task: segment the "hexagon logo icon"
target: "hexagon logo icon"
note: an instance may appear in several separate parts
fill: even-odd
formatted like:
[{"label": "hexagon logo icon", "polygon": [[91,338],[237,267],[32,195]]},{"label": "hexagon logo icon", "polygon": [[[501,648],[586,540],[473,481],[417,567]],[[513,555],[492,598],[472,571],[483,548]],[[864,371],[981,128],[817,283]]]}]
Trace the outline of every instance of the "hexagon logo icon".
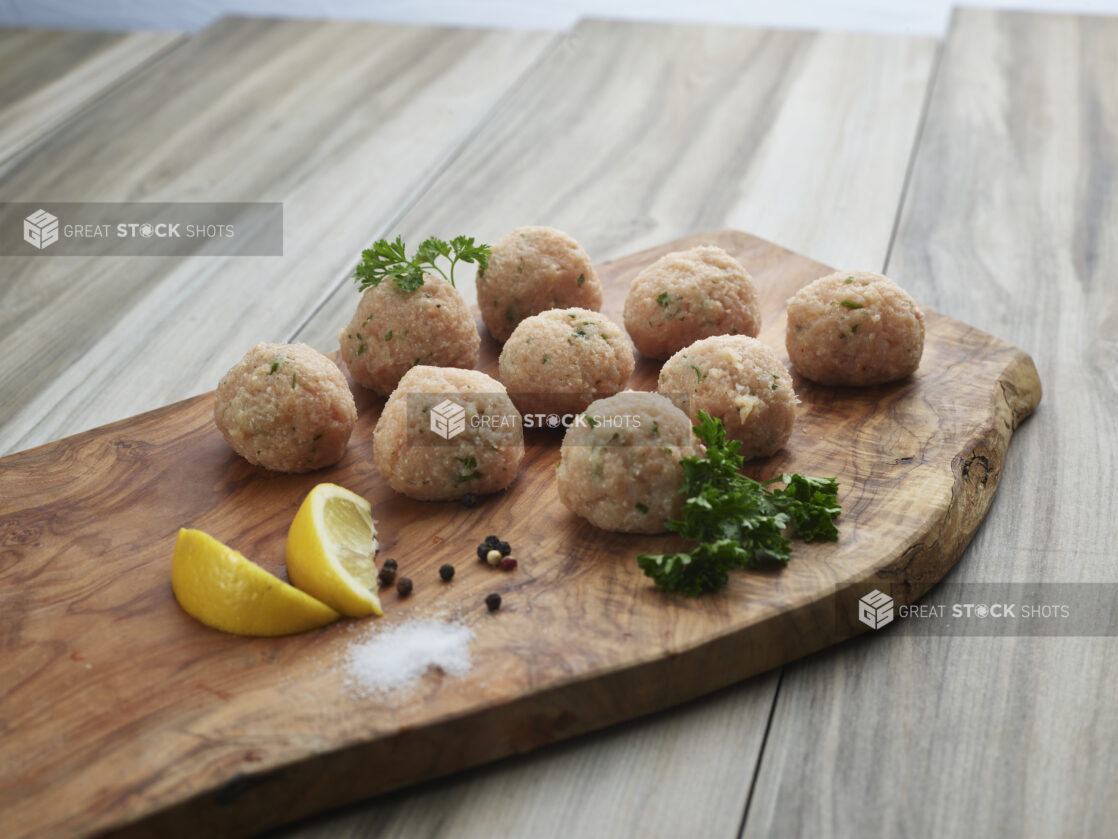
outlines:
[{"label": "hexagon logo icon", "polygon": [[446,399],[431,409],[430,418],[430,427],[433,432],[444,439],[449,440],[461,433],[465,430],[465,409],[460,405],[450,400]]},{"label": "hexagon logo icon", "polygon": [[893,621],[894,615],[894,599],[877,589],[859,599],[858,614],[859,621],[873,629],[880,629]]},{"label": "hexagon logo icon", "polygon": [[42,209],[40,209],[25,218],[23,228],[23,235],[24,241],[41,250],[58,241],[59,237],[58,229],[59,225],[58,218]]}]

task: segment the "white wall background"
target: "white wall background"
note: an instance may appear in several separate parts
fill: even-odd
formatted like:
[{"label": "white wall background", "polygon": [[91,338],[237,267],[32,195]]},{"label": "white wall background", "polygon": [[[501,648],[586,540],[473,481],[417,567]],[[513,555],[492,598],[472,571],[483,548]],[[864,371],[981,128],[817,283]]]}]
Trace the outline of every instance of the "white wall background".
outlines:
[{"label": "white wall background", "polygon": [[[583,16],[627,19],[698,22],[785,28],[851,30],[940,36],[945,33],[952,3],[948,0],[723,0],[131,0],[0,0],[0,26],[32,26],[91,29],[163,29],[192,31],[202,28],[224,14],[379,21],[438,25],[564,29]],[[976,6],[1118,15],[1118,0],[978,0]]]}]

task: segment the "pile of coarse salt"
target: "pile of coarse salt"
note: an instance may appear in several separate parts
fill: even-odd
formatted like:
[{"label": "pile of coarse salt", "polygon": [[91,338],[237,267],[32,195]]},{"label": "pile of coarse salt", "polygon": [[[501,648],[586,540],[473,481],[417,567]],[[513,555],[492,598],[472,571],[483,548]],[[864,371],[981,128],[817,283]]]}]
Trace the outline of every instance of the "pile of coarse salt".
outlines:
[{"label": "pile of coarse salt", "polygon": [[347,687],[357,693],[366,695],[396,691],[407,687],[430,669],[437,669],[450,676],[461,676],[471,668],[469,645],[474,633],[472,629],[460,623],[428,619],[414,619],[382,629],[375,627],[371,634],[349,646],[345,661]]}]

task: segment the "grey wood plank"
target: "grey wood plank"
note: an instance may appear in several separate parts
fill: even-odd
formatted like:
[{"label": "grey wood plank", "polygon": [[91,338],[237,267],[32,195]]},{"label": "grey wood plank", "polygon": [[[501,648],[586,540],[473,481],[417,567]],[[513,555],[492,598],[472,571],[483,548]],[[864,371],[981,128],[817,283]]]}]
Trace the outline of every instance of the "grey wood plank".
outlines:
[{"label": "grey wood plank", "polygon": [[[934,41],[839,33],[798,33],[743,29],[592,21],[580,25],[545,66],[540,67],[393,229],[407,239],[466,231],[490,242],[520,224],[549,224],[571,232],[598,261],[693,233],[727,226],[750,231],[828,263],[842,265],[880,262],[884,256],[934,54]],[[331,346],[354,306],[352,287],[342,287],[299,333],[302,339]],[[460,285],[467,300],[475,297],[472,276]]]},{"label": "grey wood plank", "polygon": [[[596,259],[605,259],[683,235],[726,226],[745,227],[839,265],[879,265],[884,261],[936,49],[932,40],[700,27],[591,22],[580,25],[486,122],[483,129],[390,231],[408,238],[465,233],[489,241],[521,223],[550,224],[572,232]],[[771,674],[731,689],[719,698],[628,725],[622,735],[608,731],[416,791],[407,791],[299,826],[281,836],[567,836],[571,835],[730,836],[737,833],[771,706],[775,681]],[[358,297],[347,281],[298,333],[297,338],[331,350]]]},{"label": "grey wood plank", "polygon": [[[644,837],[734,836],[739,826],[741,812],[725,796],[726,785],[712,776],[718,768],[739,763],[744,755],[756,755],[765,729],[756,722],[767,718],[776,675],[768,674],[755,679],[755,689],[743,697],[739,691],[723,691],[685,706],[690,725],[673,725],[667,720],[678,711],[618,726],[594,736],[556,745],[534,754],[502,761],[449,780],[438,781],[308,820],[268,834],[275,839],[309,839],[313,837],[403,839],[419,836],[488,839],[495,836]],[[748,784],[747,772],[735,781]]]},{"label": "grey wood plank", "polygon": [[286,246],[282,257],[92,258],[8,257],[0,262],[0,450],[23,448],[207,390],[251,344],[290,335],[366,243],[388,227],[555,36],[541,33],[435,29],[359,24],[288,22],[231,18],[214,25],[62,127],[32,151],[0,167],[0,200],[137,201],[283,201]]},{"label": "grey wood plank", "polygon": [[124,77],[142,67],[165,50],[183,41],[182,35],[166,32],[97,33],[55,30],[2,28],[0,32],[0,162],[25,148],[103,94]]},{"label": "grey wood plank", "polygon": [[[1118,583],[1113,547],[1118,540],[1118,492],[1112,473],[1118,452],[1118,164],[1118,19],[966,10],[954,15],[887,271],[928,305],[1013,342],[1034,355],[1046,393],[1038,413],[1016,433],[1003,469],[1000,490],[985,522],[948,582],[988,581]],[[1112,836],[1118,819],[1118,702],[1118,647],[1112,638],[916,637],[897,624],[879,634],[786,668],[744,836]]]}]

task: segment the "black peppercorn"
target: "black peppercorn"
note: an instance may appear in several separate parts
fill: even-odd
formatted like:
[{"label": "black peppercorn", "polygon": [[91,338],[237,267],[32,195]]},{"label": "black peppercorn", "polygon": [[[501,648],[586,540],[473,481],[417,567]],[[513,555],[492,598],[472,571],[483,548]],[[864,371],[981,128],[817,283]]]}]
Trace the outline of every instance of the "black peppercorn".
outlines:
[{"label": "black peppercorn", "polygon": [[401,577],[396,584],[397,591],[400,597],[407,597],[412,591],[413,585],[411,579],[406,577]]},{"label": "black peppercorn", "polygon": [[505,557],[509,556],[511,552],[511,547],[509,543],[504,541],[502,541],[497,544],[496,548],[504,558]]},{"label": "black peppercorn", "polygon": [[453,578],[455,571],[453,565],[445,564],[439,568],[439,575],[444,582],[449,581]]},{"label": "black peppercorn", "polygon": [[490,593],[485,599],[485,603],[489,611],[493,612],[499,609],[501,605],[501,596],[496,593]]},{"label": "black peppercorn", "polygon": [[464,507],[468,509],[476,507],[478,503],[478,500],[476,496],[472,494],[466,494],[459,499],[459,503]]},{"label": "black peppercorn", "polygon": [[392,558],[387,558],[383,564],[383,568],[390,569],[394,571],[398,570],[398,564],[396,559]]},{"label": "black peppercorn", "polygon": [[378,573],[378,580],[381,586],[390,586],[394,582],[396,575],[396,571],[395,567],[389,567],[386,563]]}]

